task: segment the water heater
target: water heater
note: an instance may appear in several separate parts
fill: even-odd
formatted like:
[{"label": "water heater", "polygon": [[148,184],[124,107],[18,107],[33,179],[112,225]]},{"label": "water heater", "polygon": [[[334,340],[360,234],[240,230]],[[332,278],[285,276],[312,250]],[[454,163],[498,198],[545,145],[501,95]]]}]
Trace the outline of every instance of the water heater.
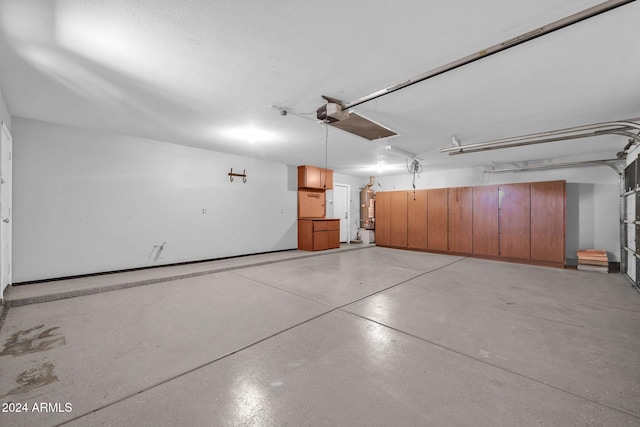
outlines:
[{"label": "water heater", "polygon": [[375,193],[372,189],[374,181],[374,177],[370,176],[370,182],[360,189],[360,228],[367,230],[375,230]]}]

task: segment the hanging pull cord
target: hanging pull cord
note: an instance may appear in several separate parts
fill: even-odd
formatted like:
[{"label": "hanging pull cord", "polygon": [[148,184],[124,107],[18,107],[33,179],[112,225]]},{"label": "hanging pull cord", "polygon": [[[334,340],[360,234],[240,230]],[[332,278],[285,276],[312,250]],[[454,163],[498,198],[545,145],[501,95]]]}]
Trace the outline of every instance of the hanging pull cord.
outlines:
[{"label": "hanging pull cord", "polygon": [[408,173],[412,175],[413,175],[412,181],[412,185],[414,192],[414,201],[416,200],[415,195],[415,182],[416,174],[419,174],[418,175],[422,172],[423,168],[421,163],[417,159],[413,159],[412,163],[409,165],[408,163],[408,159],[405,159]]}]

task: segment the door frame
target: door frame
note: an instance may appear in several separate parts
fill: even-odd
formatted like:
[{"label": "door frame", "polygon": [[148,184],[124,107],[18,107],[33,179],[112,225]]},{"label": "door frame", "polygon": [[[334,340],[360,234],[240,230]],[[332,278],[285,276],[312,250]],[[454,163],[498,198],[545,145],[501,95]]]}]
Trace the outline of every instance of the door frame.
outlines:
[{"label": "door frame", "polygon": [[346,238],[345,242],[350,244],[351,236],[351,224],[350,226],[351,218],[351,202],[350,185],[346,184],[336,183],[334,181],[334,197],[333,195],[334,201],[333,205],[334,207],[334,218],[336,214],[335,210],[336,190],[335,192],[336,187],[343,187],[347,190],[346,194],[346,198],[347,218],[339,217],[341,221],[344,220],[346,221]]},{"label": "door frame", "polygon": [[[3,120],[0,124],[0,220],[4,222],[0,222],[0,300],[4,300],[3,294],[6,287],[12,283],[12,138],[8,128]],[[7,250],[4,249],[6,243]]]}]

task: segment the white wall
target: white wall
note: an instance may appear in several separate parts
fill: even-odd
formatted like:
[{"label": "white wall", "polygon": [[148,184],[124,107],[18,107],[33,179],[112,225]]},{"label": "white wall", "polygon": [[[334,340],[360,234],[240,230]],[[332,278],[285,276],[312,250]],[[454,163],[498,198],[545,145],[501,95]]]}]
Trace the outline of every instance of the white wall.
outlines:
[{"label": "white wall", "polygon": [[[19,282],[288,249],[297,247],[297,167],[127,136],[89,131],[15,117],[12,122],[14,145],[14,282]],[[607,166],[534,172],[487,175],[476,169],[423,173],[416,181],[416,188],[431,188],[567,179],[567,258],[575,258],[575,249],[592,247],[608,249],[613,260],[619,260],[618,185],[616,176]],[[351,185],[352,240],[355,236],[359,217],[359,189],[368,182],[368,178],[336,174],[333,181]],[[375,190],[411,189],[411,175],[377,176]],[[248,180],[245,185],[237,179],[230,183],[227,174],[232,166],[235,171],[247,169]],[[167,242],[157,261],[153,249]]]},{"label": "white wall", "polygon": [[2,94],[1,89],[0,91],[0,121],[5,123],[11,133],[12,118]]},{"label": "white wall", "polygon": [[[576,259],[576,250],[594,248],[607,250],[611,261],[620,261],[619,197],[620,190],[618,176],[609,166],[590,167],[509,173],[484,174],[480,168],[430,172],[425,172],[416,177],[416,188],[437,188],[558,180],[567,180],[566,231],[566,259]],[[379,179],[381,184],[380,190],[404,190],[412,188],[412,176],[408,174],[391,176],[383,176]]]},{"label": "white wall", "polygon": [[[297,169],[291,166],[133,137],[88,131],[15,117],[13,123],[14,159],[14,283],[82,274],[297,248]],[[237,178],[232,184],[227,174],[231,168],[239,172],[246,168],[247,184]],[[165,242],[165,247],[157,261],[153,250]]]}]

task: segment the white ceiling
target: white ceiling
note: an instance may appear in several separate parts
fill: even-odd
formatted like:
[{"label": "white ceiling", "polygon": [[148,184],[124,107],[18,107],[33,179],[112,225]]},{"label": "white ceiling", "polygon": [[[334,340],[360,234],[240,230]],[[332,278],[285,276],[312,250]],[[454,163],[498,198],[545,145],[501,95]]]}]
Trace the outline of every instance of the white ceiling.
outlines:
[{"label": "white ceiling", "polygon": [[[348,102],[601,3],[597,0],[472,0],[391,1],[375,0],[326,1],[194,0],[0,0],[0,87],[12,115],[102,131],[108,131],[286,163],[324,165],[326,127],[315,120],[315,110],[325,103],[322,94]],[[441,154],[437,149],[450,146],[452,133],[464,144],[591,123],[640,117],[640,3],[634,2],[354,108],[357,112],[394,130],[400,135],[384,142],[374,142],[328,127],[328,167],[343,173],[366,176],[377,173],[381,158],[387,174],[405,169],[405,159],[385,153],[384,144],[422,155],[425,170],[452,169],[580,154],[601,158],[612,157],[627,143],[623,137],[601,137],[457,156]],[[250,128],[265,134],[251,137],[240,131]],[[272,105],[288,109],[289,115],[283,116]]]}]

